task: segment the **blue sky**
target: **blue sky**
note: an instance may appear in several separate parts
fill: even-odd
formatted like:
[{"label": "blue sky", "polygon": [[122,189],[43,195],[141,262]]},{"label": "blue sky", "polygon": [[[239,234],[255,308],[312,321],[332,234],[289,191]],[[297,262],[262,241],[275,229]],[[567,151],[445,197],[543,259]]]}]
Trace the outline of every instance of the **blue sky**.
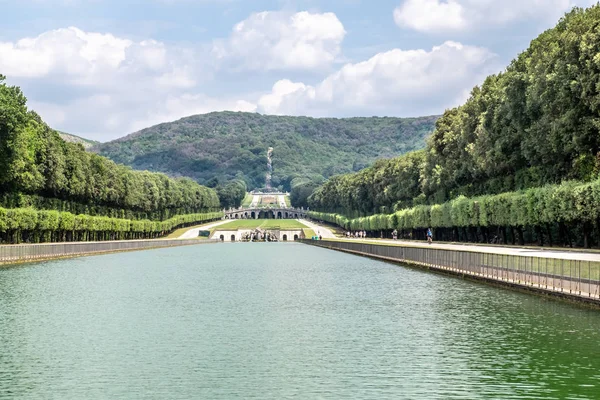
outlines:
[{"label": "blue sky", "polygon": [[351,116],[415,116],[437,114],[464,101],[473,86],[480,83],[486,75],[500,71],[542,31],[555,25],[560,16],[574,6],[590,6],[593,0],[325,0],[32,0],[0,0],[3,17],[0,32],[0,73],[6,75],[10,84],[21,85],[29,100],[29,104],[54,128],[102,141],[107,141],[155,124],[199,113],[223,110],[246,111],[268,114],[344,117]]}]

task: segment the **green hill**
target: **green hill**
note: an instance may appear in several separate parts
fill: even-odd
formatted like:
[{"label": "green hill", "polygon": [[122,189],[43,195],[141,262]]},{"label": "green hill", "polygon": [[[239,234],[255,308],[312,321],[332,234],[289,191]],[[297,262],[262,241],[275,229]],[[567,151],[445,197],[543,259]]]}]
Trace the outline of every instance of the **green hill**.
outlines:
[{"label": "green hill", "polygon": [[407,119],[384,117],[339,119],[279,116],[269,116],[247,113],[219,112],[193,116],[148,128],[114,141],[94,146],[93,150],[116,161],[136,168],[162,172],[175,176],[189,176],[205,184],[215,177],[222,181],[240,177],[246,182],[249,189],[264,187],[267,161],[266,152],[269,147],[273,147],[273,186],[288,190],[291,188],[291,180],[297,177],[307,177],[316,181],[338,174],[357,171],[373,163],[376,159],[393,157],[425,146],[425,138],[432,132],[437,116]]}]

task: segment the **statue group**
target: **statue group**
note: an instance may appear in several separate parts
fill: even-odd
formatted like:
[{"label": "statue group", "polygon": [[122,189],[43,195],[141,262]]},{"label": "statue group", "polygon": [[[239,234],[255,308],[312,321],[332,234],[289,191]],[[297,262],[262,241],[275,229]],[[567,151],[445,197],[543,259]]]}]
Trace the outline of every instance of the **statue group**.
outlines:
[{"label": "statue group", "polygon": [[275,242],[279,241],[277,235],[273,232],[265,231],[258,228],[253,231],[247,232],[242,235],[241,240],[245,242],[259,242],[257,241],[266,242]]}]

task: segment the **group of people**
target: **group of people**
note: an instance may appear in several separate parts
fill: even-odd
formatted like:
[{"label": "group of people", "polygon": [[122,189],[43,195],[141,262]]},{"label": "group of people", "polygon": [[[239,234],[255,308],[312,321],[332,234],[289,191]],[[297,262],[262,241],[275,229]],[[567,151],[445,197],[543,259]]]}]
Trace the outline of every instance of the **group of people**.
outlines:
[{"label": "group of people", "polygon": [[364,231],[358,231],[354,232],[348,231],[346,233],[346,237],[349,238],[366,238],[367,236],[367,232],[363,230]]},{"label": "group of people", "polygon": [[[362,239],[367,237],[367,233],[363,230],[364,231],[358,231],[354,232],[348,231],[345,234],[347,238],[358,238]],[[433,236],[432,229],[428,227],[426,234],[427,241],[430,245],[433,241]],[[394,241],[398,239],[398,232],[395,228],[392,233],[392,237]],[[410,236],[411,240],[412,238],[412,233]],[[383,237],[383,232],[382,234],[382,239]]]},{"label": "group of people", "polygon": [[[427,241],[430,245],[433,241],[433,236],[432,229],[428,227],[426,235]],[[393,232],[392,231],[392,236],[393,240],[397,240],[398,238],[398,232],[395,228]],[[412,239],[412,234],[411,237]]]}]

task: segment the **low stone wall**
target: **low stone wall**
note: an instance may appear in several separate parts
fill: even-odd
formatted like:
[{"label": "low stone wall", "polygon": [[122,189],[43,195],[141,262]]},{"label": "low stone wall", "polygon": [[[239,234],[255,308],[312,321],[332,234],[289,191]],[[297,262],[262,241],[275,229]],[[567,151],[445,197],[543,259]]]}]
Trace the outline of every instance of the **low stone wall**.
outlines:
[{"label": "low stone wall", "polygon": [[219,241],[208,240],[188,239],[157,239],[155,240],[108,241],[104,242],[82,242],[60,243],[34,244],[8,245],[0,245],[0,265],[5,264],[11,264],[49,259],[72,257],[113,252],[141,250],[169,247],[215,243]]},{"label": "low stone wall", "polygon": [[347,252],[394,262],[409,264],[437,271],[525,290],[537,292],[600,306],[600,264],[595,262],[541,257],[497,254],[468,251],[413,247],[406,247],[399,245],[384,245],[367,243],[325,240],[321,241],[303,240],[303,243],[320,247]]}]

